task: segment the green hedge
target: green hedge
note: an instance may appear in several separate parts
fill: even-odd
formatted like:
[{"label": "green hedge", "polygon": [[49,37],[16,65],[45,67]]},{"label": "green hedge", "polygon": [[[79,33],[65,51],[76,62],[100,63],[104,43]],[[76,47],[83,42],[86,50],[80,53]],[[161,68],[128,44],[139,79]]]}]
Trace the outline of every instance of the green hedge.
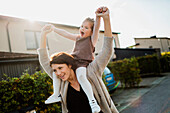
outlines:
[{"label": "green hedge", "polygon": [[0,81],[0,95],[1,95],[0,99],[0,103],[1,107],[0,108],[0,112],[7,112],[18,111],[22,109],[30,106],[34,106],[36,111],[36,112],[47,113],[53,112],[60,113],[61,111],[60,105],[55,103],[46,105],[44,103],[47,98],[53,93],[52,85],[52,81],[46,73],[42,73],[39,71],[32,75],[29,75],[27,72],[23,74],[20,78],[9,78],[9,77],[5,80]]},{"label": "green hedge", "polygon": [[161,55],[160,62],[161,68],[161,72],[170,72],[170,52],[168,55],[168,51],[167,53]]},{"label": "green hedge", "polygon": [[141,76],[154,75],[160,75],[160,66],[159,57],[158,59],[157,55],[146,55],[148,56],[144,56],[138,57],[136,58],[139,64],[140,74]]},{"label": "green hedge", "polygon": [[136,59],[137,58],[132,57],[134,58],[127,59],[111,62],[108,64],[108,69],[109,67],[111,71],[114,75],[116,80],[120,80],[122,88],[123,87],[134,87],[138,86],[141,81],[141,78],[139,74],[140,70],[139,69],[139,65]]},{"label": "green hedge", "polygon": [[123,87],[131,87],[138,86],[141,81],[141,77],[144,76],[142,77],[146,76],[145,77],[150,75],[155,76],[160,75],[161,72],[169,72],[170,70],[170,53],[168,54],[164,53],[166,54],[161,55],[161,56],[159,59],[156,54],[144,56],[138,57],[134,57],[127,59],[125,57],[125,59],[112,62],[109,63],[108,66],[113,74],[114,74],[115,78],[117,81],[120,80]]},{"label": "green hedge", "polygon": [[[18,110],[18,111],[22,109],[23,108],[30,106],[35,106],[36,112],[48,113],[53,112],[59,113],[61,112],[61,108],[59,104],[51,104],[45,105],[44,103],[47,98],[53,93],[52,82],[52,81],[46,73],[41,73],[41,71],[37,72],[32,75],[30,75],[26,72],[19,78],[10,78],[8,77],[4,80],[0,81],[0,112],[10,112]],[[138,86],[141,81],[141,79],[140,75],[145,74],[149,74],[155,73],[153,74],[158,74],[161,72],[169,72],[170,68],[170,54],[163,54],[160,59],[155,55],[150,55],[136,58],[134,57],[127,59],[111,62],[108,65],[116,80],[120,80],[123,87],[133,87]]]}]

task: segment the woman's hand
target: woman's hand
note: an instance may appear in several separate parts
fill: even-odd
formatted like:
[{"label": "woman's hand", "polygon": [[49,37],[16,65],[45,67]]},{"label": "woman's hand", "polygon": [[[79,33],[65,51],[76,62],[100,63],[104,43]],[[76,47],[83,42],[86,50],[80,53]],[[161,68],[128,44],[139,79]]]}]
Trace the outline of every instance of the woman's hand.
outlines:
[{"label": "woman's hand", "polygon": [[103,17],[103,18],[108,17],[109,17],[109,9],[106,7],[101,7],[97,9],[95,13],[96,13],[96,16]]},{"label": "woman's hand", "polygon": [[104,24],[104,31],[105,29],[104,36],[107,37],[112,37],[112,33],[111,28],[110,18],[109,9],[106,7],[101,7],[97,9],[96,12],[96,16],[99,16],[103,18]]}]

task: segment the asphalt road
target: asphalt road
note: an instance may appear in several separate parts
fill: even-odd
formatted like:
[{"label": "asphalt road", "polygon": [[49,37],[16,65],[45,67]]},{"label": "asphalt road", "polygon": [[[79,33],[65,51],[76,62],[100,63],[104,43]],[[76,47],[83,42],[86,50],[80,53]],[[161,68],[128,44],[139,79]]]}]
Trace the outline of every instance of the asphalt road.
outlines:
[{"label": "asphalt road", "polygon": [[170,75],[168,75],[162,82],[154,87],[149,91],[146,93],[141,97],[135,101],[129,106],[119,113],[170,113]]}]

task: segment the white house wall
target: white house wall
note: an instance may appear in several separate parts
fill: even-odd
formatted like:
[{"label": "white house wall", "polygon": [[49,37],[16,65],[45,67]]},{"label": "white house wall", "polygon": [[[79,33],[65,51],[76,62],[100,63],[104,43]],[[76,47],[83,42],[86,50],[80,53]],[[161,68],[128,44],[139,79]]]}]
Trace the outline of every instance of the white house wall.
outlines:
[{"label": "white house wall", "polygon": [[[45,25],[38,22],[32,22],[24,20],[20,21],[18,21],[10,19],[10,21],[8,20],[5,20],[0,18],[0,51],[10,52],[9,51],[8,38],[6,28],[7,22],[9,21],[8,28],[9,32],[9,36],[11,45],[11,48],[12,52],[21,53],[37,53],[37,51],[36,49],[32,50],[28,50],[26,46],[25,30],[26,31],[34,31],[41,32],[41,28]],[[72,50],[74,46],[74,41],[64,38],[60,36],[53,32],[52,32],[47,35],[48,39],[47,40],[48,42],[50,55],[55,52],[65,51],[66,52],[71,53]],[[78,27],[63,25],[57,24],[53,24],[58,28],[67,30],[68,32],[75,33],[79,33],[79,29]],[[101,49],[103,44],[104,34],[105,33],[101,32],[99,34],[99,38],[96,47],[96,52],[94,53],[98,53]],[[119,48],[118,38],[118,36],[117,34],[113,34],[114,37],[116,37],[116,44]]]},{"label": "white house wall", "polygon": [[149,46],[152,46],[154,48],[160,48],[160,44],[157,40],[153,39],[145,40],[147,39],[137,39],[136,38],[135,43],[139,43],[141,45],[135,47],[138,48],[149,48]]},{"label": "white house wall", "polygon": [[8,40],[7,35],[6,26],[7,22],[2,20],[0,20],[0,51],[4,51],[8,52],[9,51]]},{"label": "white house wall", "polygon": [[159,38],[154,39],[156,38],[147,38],[149,39],[145,38],[135,38],[135,42],[137,45],[137,43],[141,44],[135,47],[138,48],[150,48],[148,47],[152,46],[152,48],[160,48],[162,52],[166,52],[169,51],[169,45],[170,43],[167,41],[169,41],[168,38],[161,38],[163,39]]},{"label": "white house wall", "polygon": [[[35,31],[39,31],[40,33],[41,27],[41,26],[37,24],[32,23],[23,21],[23,22],[14,21],[10,21],[8,25],[9,37],[10,38],[11,50],[12,52],[21,53],[36,53],[36,51],[34,50],[27,50],[26,45],[26,43],[24,31],[26,30]],[[6,27],[8,21],[3,21],[5,20],[1,21],[0,19],[0,24],[2,21],[3,26],[0,27],[0,30],[1,28],[3,32],[0,33],[0,51],[10,52],[9,51],[8,38],[7,34]]]}]

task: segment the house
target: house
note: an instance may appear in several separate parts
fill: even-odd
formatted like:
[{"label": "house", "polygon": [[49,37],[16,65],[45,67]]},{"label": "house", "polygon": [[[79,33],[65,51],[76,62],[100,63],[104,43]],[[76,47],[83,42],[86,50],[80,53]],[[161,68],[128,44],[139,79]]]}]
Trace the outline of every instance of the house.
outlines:
[{"label": "house", "polygon": [[134,38],[135,40],[135,44],[136,42],[135,48],[160,48],[161,52],[166,52],[170,51],[170,38],[166,37],[159,37],[153,36],[149,38]]},{"label": "house", "polygon": [[[28,20],[24,19],[16,18],[12,17],[2,16],[0,14],[0,51],[5,52],[24,53],[37,54],[37,48],[39,48],[40,39],[40,35],[41,29],[44,25],[48,23],[49,22],[42,22],[38,21],[32,22]],[[53,32],[52,32],[48,34],[48,36],[47,43],[50,55],[55,52],[65,51],[66,52],[71,53],[74,43],[73,41],[62,37]],[[51,23],[49,24],[52,24],[59,28],[64,29],[72,33],[78,33],[79,31],[79,27],[75,26],[59,24]],[[95,53],[97,53],[101,50],[103,41],[104,31],[100,31],[99,34],[99,38],[96,46],[96,50]],[[118,38],[118,34],[120,33],[113,32],[112,33],[115,38],[114,43],[114,47],[115,47],[119,48],[120,46]]]},{"label": "house", "polygon": [[[52,23],[38,21],[34,21],[34,22],[24,19],[17,18],[4,16],[0,15],[0,58],[1,56],[0,63],[0,69],[1,67],[0,74],[0,80],[1,78],[3,73],[6,73],[7,75],[14,76],[19,75],[25,70],[28,68],[31,69],[32,74],[37,66],[39,68],[38,64],[37,49],[39,48],[40,42],[40,35],[42,27],[46,24],[52,24],[58,28],[64,29],[72,33],[79,33],[79,27],[75,26],[67,25]],[[49,55],[53,54],[55,52],[59,52],[64,51],[70,53],[71,53],[74,43],[73,41],[60,36],[53,32],[52,32],[47,35],[47,47],[49,51]],[[96,55],[100,50],[101,50],[103,42],[104,31],[100,31],[99,33],[99,37],[95,50]],[[117,47],[118,48],[120,47],[118,38],[118,34],[120,33],[112,32],[114,38],[114,43],[113,47]]]}]

